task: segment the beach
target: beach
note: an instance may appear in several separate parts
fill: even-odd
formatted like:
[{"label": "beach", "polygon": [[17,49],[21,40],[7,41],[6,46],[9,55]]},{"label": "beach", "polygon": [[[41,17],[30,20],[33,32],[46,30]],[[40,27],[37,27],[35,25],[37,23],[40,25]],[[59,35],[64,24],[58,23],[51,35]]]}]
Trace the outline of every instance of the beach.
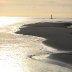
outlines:
[{"label": "beach", "polygon": [[[27,27],[23,27],[19,29],[21,30],[16,32],[16,33],[25,35],[29,35],[41,37],[45,38],[47,40],[42,41],[42,43],[46,45],[55,49],[57,49],[57,51],[50,51],[50,54],[48,58],[46,55],[46,59],[47,58],[53,59],[58,61],[58,62],[55,61],[53,62],[52,63],[63,66],[66,66],[64,64],[72,65],[72,34],[71,36],[72,29],[71,28],[67,28],[71,25],[72,25],[72,23],[66,22],[62,22],[58,23],[60,22],[55,23],[51,22],[42,22],[40,23],[39,21],[38,23],[27,25]],[[40,57],[42,57],[37,55],[37,58],[36,55],[34,55],[33,58],[36,58],[38,61],[38,57],[40,61]],[[63,62],[63,64],[61,63],[57,63],[60,61],[61,62]],[[42,61],[42,58],[41,59]]]},{"label": "beach", "polygon": [[72,43],[71,45],[72,41],[72,28],[69,27],[72,25],[72,23],[68,22],[34,22],[36,23],[23,24],[25,23],[21,24],[20,22],[20,25],[18,24],[5,26],[4,28],[1,28],[0,35],[0,67],[1,67],[0,71],[3,72],[72,72]]}]

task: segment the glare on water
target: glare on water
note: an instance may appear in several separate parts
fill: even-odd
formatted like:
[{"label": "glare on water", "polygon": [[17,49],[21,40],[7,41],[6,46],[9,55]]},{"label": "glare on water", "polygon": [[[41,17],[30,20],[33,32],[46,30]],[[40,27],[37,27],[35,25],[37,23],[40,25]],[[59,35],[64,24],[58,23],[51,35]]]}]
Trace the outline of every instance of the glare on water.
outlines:
[{"label": "glare on water", "polygon": [[[2,31],[0,31],[0,72],[71,72],[71,69],[70,69],[63,67],[53,64],[51,64],[49,59],[48,58],[49,55],[47,55],[48,51],[52,52],[57,51],[57,50],[50,47],[44,45],[42,42],[42,41],[46,40],[43,38],[34,36],[24,35],[20,35],[12,34],[11,31],[14,32],[12,31],[14,28],[18,28],[16,27],[15,23],[23,21],[27,21],[28,19],[28,18],[8,17],[0,17],[0,26],[4,27],[3,26],[3,25],[6,27],[2,28]],[[10,24],[12,24],[10,25],[14,24],[13,26],[5,26],[8,25]],[[32,57],[31,59],[32,54],[34,57]],[[35,60],[37,59],[41,59],[39,60]],[[34,56],[37,55],[36,57]],[[36,58],[34,59],[32,58]]]},{"label": "glare on water", "polygon": [[0,27],[3,26],[7,25],[11,25],[12,23],[12,25],[16,23],[22,22],[23,21],[27,21],[29,19],[26,17],[0,17]]}]

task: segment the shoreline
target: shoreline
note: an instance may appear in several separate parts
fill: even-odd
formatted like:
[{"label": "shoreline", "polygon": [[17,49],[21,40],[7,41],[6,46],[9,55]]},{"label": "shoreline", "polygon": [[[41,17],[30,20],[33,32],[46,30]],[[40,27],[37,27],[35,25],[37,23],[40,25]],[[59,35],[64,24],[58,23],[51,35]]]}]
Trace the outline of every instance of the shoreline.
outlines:
[{"label": "shoreline", "polygon": [[[41,37],[45,38],[46,40],[42,42],[44,44],[53,48],[57,49],[59,51],[66,51],[66,53],[63,54],[63,52],[61,53],[57,53],[49,56],[49,58],[63,62],[67,63],[68,61],[68,64],[72,65],[72,60],[71,62],[72,58],[72,51],[71,53],[72,49],[72,43],[71,45],[72,41],[72,34],[71,36],[72,29],[70,28],[68,28],[66,27],[72,25],[72,23],[64,22],[66,23],[53,23],[47,22],[43,23],[45,22],[42,23],[38,22],[40,23],[30,24],[23,28],[23,27],[19,29],[21,30],[14,33],[19,34],[29,35]],[[70,50],[70,53],[67,54],[67,51],[69,52]],[[65,58],[62,57],[62,55],[66,55],[64,56]],[[69,57],[69,61],[68,59]]]}]

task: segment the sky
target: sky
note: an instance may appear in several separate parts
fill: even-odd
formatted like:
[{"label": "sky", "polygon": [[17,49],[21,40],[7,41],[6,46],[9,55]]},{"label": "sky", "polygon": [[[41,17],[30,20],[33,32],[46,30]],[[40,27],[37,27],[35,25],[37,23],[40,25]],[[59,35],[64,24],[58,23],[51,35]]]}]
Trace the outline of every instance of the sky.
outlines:
[{"label": "sky", "polygon": [[61,17],[67,18],[65,17],[72,18],[72,0],[0,0],[0,16],[17,16],[32,17],[50,17],[51,13],[53,16],[54,17],[58,17],[59,19],[59,17],[63,18]]}]

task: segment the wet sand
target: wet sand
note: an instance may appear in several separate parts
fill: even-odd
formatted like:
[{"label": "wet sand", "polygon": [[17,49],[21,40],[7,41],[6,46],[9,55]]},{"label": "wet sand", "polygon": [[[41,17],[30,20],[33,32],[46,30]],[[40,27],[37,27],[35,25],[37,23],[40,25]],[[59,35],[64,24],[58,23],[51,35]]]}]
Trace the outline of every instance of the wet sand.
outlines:
[{"label": "wet sand", "polygon": [[27,27],[22,28],[24,27],[20,28],[20,31],[15,32],[19,34],[25,34],[23,35],[27,34],[25,35],[31,35],[35,36],[42,37],[46,38],[46,41],[42,42],[49,46],[51,46],[59,50],[63,50],[67,51],[65,50],[70,51],[72,50],[72,34],[71,36],[72,29],[66,28],[67,26],[65,25],[71,25],[71,23],[38,23],[34,24],[27,25]]},{"label": "wet sand", "polygon": [[66,22],[61,22],[63,23],[58,22],[58,23],[45,22],[41,23],[43,22],[39,23],[41,22],[38,23],[27,25],[27,27],[24,27],[24,24],[20,29],[20,31],[15,32],[18,34],[29,35],[41,37],[45,38],[46,40],[45,39],[42,43],[53,48],[59,50],[57,51],[61,51],[58,53],[54,53],[49,56],[50,59],[52,59],[66,63],[72,65],[72,36],[71,32],[72,34],[72,29],[71,28],[67,28],[71,25],[72,25],[72,23]]}]

